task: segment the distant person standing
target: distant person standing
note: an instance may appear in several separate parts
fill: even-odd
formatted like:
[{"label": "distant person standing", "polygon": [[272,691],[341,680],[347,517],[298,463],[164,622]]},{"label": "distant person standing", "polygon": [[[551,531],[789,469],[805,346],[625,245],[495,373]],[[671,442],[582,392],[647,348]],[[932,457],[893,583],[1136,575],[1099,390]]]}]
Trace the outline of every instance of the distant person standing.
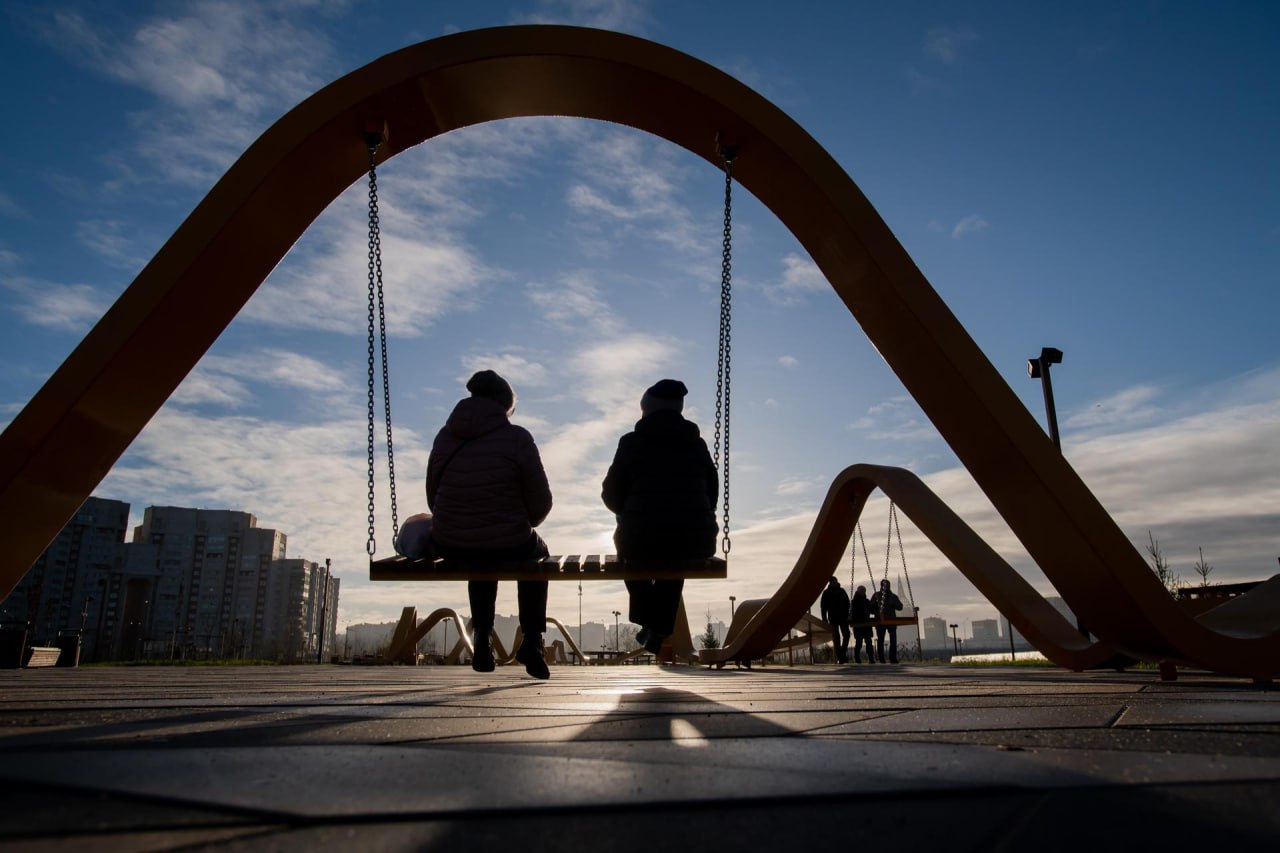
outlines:
[{"label": "distant person standing", "polygon": [[870,600],[867,595],[865,586],[859,585],[856,589],[850,605],[850,621],[853,626],[852,630],[854,641],[854,661],[861,664],[861,647],[865,644],[869,663],[875,663],[876,654],[872,644],[872,629],[869,623],[872,619],[872,613]]},{"label": "distant person standing", "polygon": [[820,599],[820,609],[821,619],[833,627],[833,645],[837,663],[845,665],[848,661],[848,648],[850,637],[849,621],[850,607],[850,600],[836,576],[832,576]]},{"label": "distant person standing", "polygon": [[[548,547],[534,529],[545,520],[552,506],[552,496],[537,447],[529,431],[510,422],[516,404],[515,392],[502,377],[490,369],[476,372],[465,385],[471,396],[458,402],[434,441],[429,459],[426,487],[428,504],[433,512],[432,536],[436,553],[445,558],[486,563],[537,559],[549,555]],[[550,678],[541,643],[546,627],[547,580],[521,580],[517,582],[520,626],[524,637],[515,657],[535,679]],[[495,666],[490,637],[494,622],[498,583],[494,581],[469,581],[468,590],[471,610],[474,653],[472,667],[476,672],[492,672]]]},{"label": "distant person standing", "polygon": [[903,607],[902,601],[892,590],[888,578],[881,581],[880,590],[871,598],[871,610],[877,622],[876,627],[877,650],[880,663],[886,663],[884,641],[886,631],[889,636],[889,663],[898,664],[897,651],[896,625],[882,625],[883,620],[894,618]]},{"label": "distant person standing", "polygon": [[[695,424],[681,416],[687,387],[679,380],[663,379],[646,390],[640,402],[642,414],[633,431],[622,436],[602,486],[602,501],[616,516],[615,544],[619,558],[653,558],[696,559],[710,557],[715,553],[718,528],[714,515],[718,494],[718,477],[711,455]],[[628,620],[641,626],[636,640],[654,655],[660,652],[664,639],[673,633],[684,583],[682,579],[654,580],[626,580],[630,599]]]}]

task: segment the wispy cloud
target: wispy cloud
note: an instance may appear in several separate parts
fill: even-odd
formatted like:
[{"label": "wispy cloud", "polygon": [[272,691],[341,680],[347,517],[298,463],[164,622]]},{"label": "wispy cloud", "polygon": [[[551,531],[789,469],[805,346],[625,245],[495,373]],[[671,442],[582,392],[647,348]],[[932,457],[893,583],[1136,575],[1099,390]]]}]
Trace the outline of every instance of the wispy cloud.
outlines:
[{"label": "wispy cloud", "polygon": [[86,220],[76,224],[76,236],[80,243],[114,266],[131,270],[141,269],[146,259],[137,252],[136,242],[131,224],[118,220]]},{"label": "wispy cloud", "polygon": [[1162,409],[1152,403],[1160,396],[1160,390],[1155,385],[1140,385],[1117,393],[1094,403],[1084,410],[1072,414],[1064,422],[1064,426],[1069,429],[1089,430],[1101,427],[1133,426],[1149,422],[1163,415]]},{"label": "wispy cloud", "polygon": [[110,302],[98,289],[86,284],[64,284],[19,276],[0,276],[0,285],[14,294],[13,308],[27,323],[59,331],[84,332],[104,314]]},{"label": "wispy cloud", "polygon": [[147,131],[137,135],[139,148],[152,170],[120,174],[127,184],[159,177],[168,182],[197,186],[211,184],[269,122],[326,81],[321,71],[331,59],[329,42],[316,31],[300,26],[281,13],[281,3],[196,2],[182,5],[175,15],[156,15],[128,34],[111,33],[80,13],[60,11],[49,17],[45,30],[49,43],[103,74],[151,94],[163,106],[133,114],[132,120]]},{"label": "wispy cloud", "polygon": [[961,29],[939,26],[930,29],[926,34],[924,40],[924,46],[927,54],[948,64],[955,63],[961,51],[978,40],[978,35],[969,29]]},{"label": "wispy cloud", "polygon": [[650,20],[648,0],[539,0],[536,12],[515,17],[513,23],[568,23],[610,30],[630,32],[636,34],[643,33]]},{"label": "wispy cloud", "polygon": [[778,360],[780,365],[786,368],[791,369],[799,366],[799,360],[793,356],[789,355],[783,355]]},{"label": "wispy cloud", "polygon": [[527,289],[529,299],[547,320],[566,330],[589,328],[602,335],[609,335],[618,331],[621,324],[606,302],[595,284],[586,272],[573,272],[565,275],[556,285],[530,284]]},{"label": "wispy cloud", "polygon": [[20,205],[4,192],[0,192],[0,216],[3,216],[16,219],[30,219],[30,214]]},{"label": "wispy cloud", "polygon": [[830,286],[825,277],[811,259],[806,256],[793,252],[785,255],[782,259],[782,272],[780,280],[776,284],[765,287],[765,293],[774,303],[786,306],[802,304],[808,294],[830,290]]},{"label": "wispy cloud", "polygon": [[952,235],[953,239],[960,239],[966,235],[985,230],[989,227],[989,222],[981,216],[976,214],[972,214],[961,219],[952,229]]}]

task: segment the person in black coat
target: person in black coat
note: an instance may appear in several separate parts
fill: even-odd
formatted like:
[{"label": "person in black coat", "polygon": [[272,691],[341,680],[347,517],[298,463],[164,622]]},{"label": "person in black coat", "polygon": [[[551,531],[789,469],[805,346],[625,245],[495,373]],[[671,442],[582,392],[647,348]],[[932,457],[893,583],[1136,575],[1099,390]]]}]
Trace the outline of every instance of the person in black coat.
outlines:
[{"label": "person in black coat", "polygon": [[[698,559],[714,555],[718,530],[714,512],[718,496],[718,475],[707,447],[696,426],[681,415],[687,387],[679,380],[663,379],[648,389],[641,399],[642,416],[631,433],[623,435],[602,486],[602,500],[617,518],[614,542],[620,558],[652,559],[657,558]],[[626,580],[630,597],[628,620],[641,626],[636,638],[650,653],[659,653],[663,639],[673,633],[684,581],[676,580]]]},{"label": "person in black coat", "polygon": [[872,628],[869,624],[873,617],[871,609],[870,600],[867,595],[865,586],[859,585],[856,590],[850,605],[850,622],[853,626],[852,630],[854,639],[854,661],[861,664],[861,649],[864,643],[866,648],[869,663],[875,663],[876,657],[872,642]]},{"label": "person in black coat", "polygon": [[[902,601],[892,590],[888,578],[881,581],[879,592],[871,597],[870,604],[873,616],[877,621],[894,618],[903,607]],[[897,664],[897,625],[876,624],[876,641],[879,663],[886,663],[884,638],[887,631],[889,637],[889,663]]]},{"label": "person in black coat", "polygon": [[848,662],[847,654],[850,637],[849,621],[850,609],[850,600],[836,576],[832,576],[820,599],[821,619],[833,627],[833,644],[837,663],[844,664]]}]

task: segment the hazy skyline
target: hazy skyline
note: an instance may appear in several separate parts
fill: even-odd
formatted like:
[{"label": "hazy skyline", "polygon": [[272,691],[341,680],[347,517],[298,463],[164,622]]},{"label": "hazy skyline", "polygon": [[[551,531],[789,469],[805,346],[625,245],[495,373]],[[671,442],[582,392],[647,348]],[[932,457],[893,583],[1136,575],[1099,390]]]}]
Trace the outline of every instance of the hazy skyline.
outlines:
[{"label": "hazy skyline", "polygon": [[[1025,359],[1052,345],[1066,352],[1053,374],[1065,455],[1140,550],[1151,532],[1187,581],[1201,546],[1217,581],[1261,579],[1276,572],[1280,543],[1280,360],[1272,344],[1280,265],[1280,118],[1279,11],[1271,6],[1083,3],[1065,7],[741,3],[734,5],[587,1],[484,3],[218,2],[101,5],[85,2],[5,4],[0,54],[11,110],[34,126],[0,142],[0,398],[7,421],[20,409],[242,151],[282,113],[332,80],[398,47],[459,30],[526,22],[572,23],[625,31],[681,49],[740,78],[799,121],[852,176],[965,327],[1041,424],[1045,418],[1039,383],[1025,376]],[[638,417],[641,390],[666,375],[690,386],[687,412],[710,437],[714,396],[722,175],[685,151],[623,127],[568,119],[527,119],[470,127],[404,153],[380,170],[401,519],[426,507],[421,485],[429,445],[473,369],[491,366],[512,381],[520,397],[515,421],[531,429],[543,453],[556,501],[543,533],[555,553],[608,552],[613,523],[598,494],[617,439]],[[289,556],[331,561],[342,582],[340,624],[394,620],[402,606],[467,608],[464,584],[370,584],[364,560],[365,187],[358,182],[317,220],[94,493],[132,503],[135,525],[150,504],[240,509],[289,534]],[[769,596],[792,567],[828,484],[845,465],[863,461],[911,467],[1046,595],[1053,592],[791,235],[744,191],[735,200],[733,547],[729,580],[688,583],[687,613],[728,621],[729,601]],[[904,521],[903,530],[916,604],[953,622],[992,617],[995,610]],[[621,583],[584,585],[585,622],[626,607]],[[883,570],[886,506],[871,502],[865,532],[877,575]],[[552,583],[549,613],[577,622],[577,587]],[[378,555],[389,554],[390,517],[380,476]],[[503,584],[498,612],[515,611],[514,584]]]}]

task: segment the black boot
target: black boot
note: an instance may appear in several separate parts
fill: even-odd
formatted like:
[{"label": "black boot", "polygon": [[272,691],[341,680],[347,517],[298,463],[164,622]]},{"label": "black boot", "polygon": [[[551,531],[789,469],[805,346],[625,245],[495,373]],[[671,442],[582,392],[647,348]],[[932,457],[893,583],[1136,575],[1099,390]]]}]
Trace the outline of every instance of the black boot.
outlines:
[{"label": "black boot", "polygon": [[530,635],[525,637],[515,656],[516,660],[525,665],[526,671],[532,677],[545,680],[549,678],[550,672],[545,660],[541,635]]},{"label": "black boot", "polygon": [[474,653],[472,663],[473,670],[480,673],[486,673],[493,672],[495,668],[495,661],[490,642],[490,631],[478,632],[473,633],[473,645]]}]

